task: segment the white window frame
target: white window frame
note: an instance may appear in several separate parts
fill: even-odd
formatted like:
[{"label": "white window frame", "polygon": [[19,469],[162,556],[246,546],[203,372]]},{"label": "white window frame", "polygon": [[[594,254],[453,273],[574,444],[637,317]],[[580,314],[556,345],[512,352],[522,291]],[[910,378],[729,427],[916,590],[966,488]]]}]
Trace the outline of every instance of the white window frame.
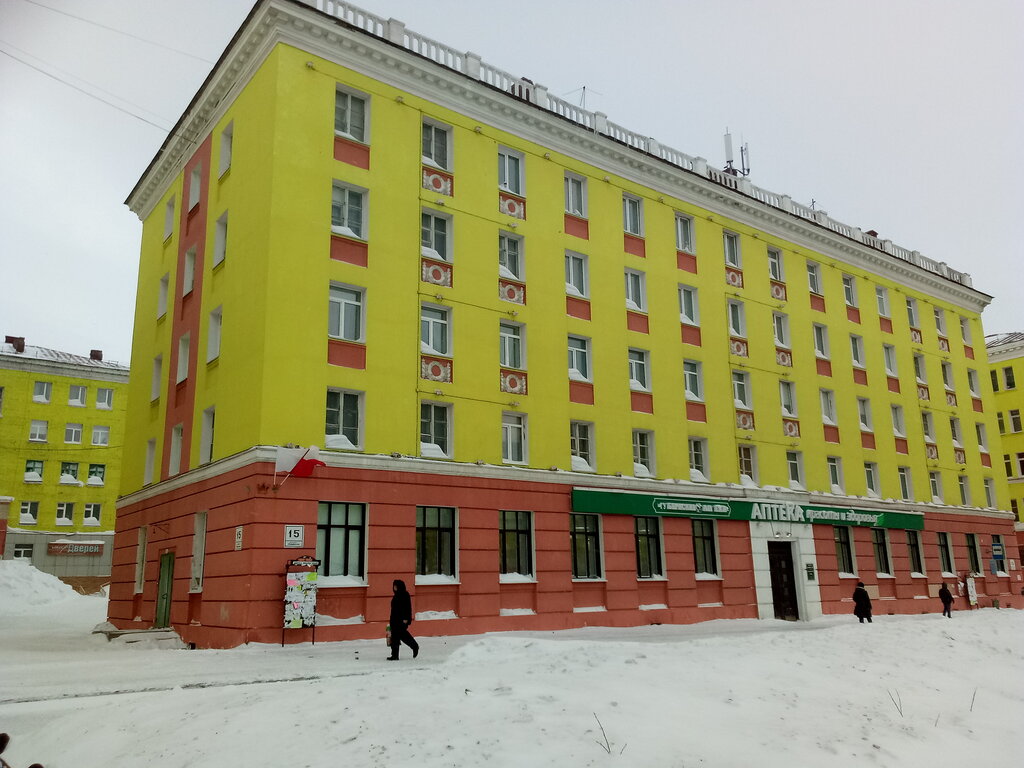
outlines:
[{"label": "white window frame", "polygon": [[906,302],[908,322],[911,328],[919,328],[919,315],[917,299],[911,297],[907,297]]},{"label": "white window frame", "polygon": [[589,295],[588,257],[583,254],[569,250],[565,250],[566,291],[568,295],[586,299]]},{"label": "white window frame", "polygon": [[141,525],[138,529],[138,536],[136,548],[136,558],[133,594],[140,594],[144,591],[145,577],[145,569],[147,561],[148,529],[148,525]]},{"label": "white window frame", "polygon": [[855,276],[848,274],[843,274],[842,279],[844,294],[844,299],[847,306],[854,308],[859,307],[856,282]]},{"label": "white window frame", "polygon": [[227,246],[229,213],[225,210],[217,220],[215,226],[213,261],[212,265],[214,268],[223,263],[226,258],[226,250]]},{"label": "white window frame", "polygon": [[[420,319],[421,331],[421,353],[448,357],[452,355],[453,340],[452,335],[452,314],[449,308],[437,305],[423,303],[421,307]],[[443,333],[439,332],[443,328]]]},{"label": "white window frame", "polygon": [[81,444],[83,437],[83,425],[80,423],[66,423],[64,441],[65,444]]},{"label": "white window frame", "polygon": [[976,430],[976,436],[978,443],[979,450],[986,452],[988,451],[987,433],[987,428],[985,424],[981,422],[975,422]]},{"label": "white window frame", "polygon": [[628,360],[629,382],[631,390],[636,391],[649,392],[651,388],[650,353],[646,350],[635,348],[629,348],[627,355]]},{"label": "white window frame", "polygon": [[[421,160],[422,164],[447,172],[451,172],[453,166],[452,127],[429,118],[424,117],[421,130]],[[443,149],[444,157],[439,159],[436,155],[439,144],[437,140],[439,134],[443,139]],[[430,134],[428,143],[427,133],[429,129]]]},{"label": "white window frame", "polygon": [[56,505],[56,514],[55,523],[59,526],[68,526],[73,525],[74,507],[74,502],[70,502],[58,501]]},{"label": "white window frame", "polygon": [[898,483],[902,500],[913,500],[913,482],[911,468],[908,466],[897,466],[897,475]]},{"label": "white window frame", "polygon": [[111,410],[113,406],[114,390],[111,388],[98,387],[96,391],[96,395],[95,408],[103,410]]},{"label": "white window frame", "polygon": [[525,280],[525,269],[524,238],[500,229],[499,234],[499,276],[509,279],[516,280],[521,282]]},{"label": "white window frame", "polygon": [[498,185],[499,189],[510,194],[522,197],[526,197],[525,180],[525,156],[522,152],[503,146],[498,146]]},{"label": "white window frame", "polygon": [[921,416],[923,436],[926,441],[935,442],[935,435],[933,414],[929,411],[922,411]]},{"label": "white window frame", "polygon": [[162,355],[157,355],[153,360],[151,387],[151,401],[157,400],[160,397],[162,389]]},{"label": "white window frame", "polygon": [[[330,338],[357,343],[365,343],[366,292],[364,288],[347,284],[331,283],[329,287],[328,318],[328,326],[327,333]],[[354,320],[353,313],[349,309],[355,307]],[[354,324],[356,328],[350,328]]]},{"label": "white window frame", "polygon": [[693,217],[677,212],[675,212],[675,221],[676,247],[677,251],[686,253],[691,255],[695,253],[695,244],[694,221]]},{"label": "white window frame", "polygon": [[163,239],[165,241],[171,237],[174,232],[175,214],[175,196],[172,196],[165,205],[165,225]]},{"label": "white window frame", "polygon": [[94,446],[100,446],[105,447],[109,446],[110,436],[110,426],[94,425],[92,428],[91,444]]},{"label": "white window frame", "polygon": [[564,175],[565,213],[578,218],[587,218],[587,181],[585,177],[566,171]]},{"label": "white window frame", "polygon": [[167,272],[160,280],[158,291],[157,318],[161,318],[165,316],[168,308],[169,290],[169,284],[170,276]]},{"label": "white window frame", "polygon": [[823,388],[819,390],[819,396],[821,407],[821,412],[823,423],[832,426],[837,426],[837,417],[834,391]]},{"label": "white window frame", "polygon": [[[336,87],[334,123],[335,135],[362,144],[369,144],[370,126],[370,99],[368,95],[342,86],[339,83]],[[362,118],[361,123],[356,130],[351,114],[351,106],[353,98],[362,103]],[[339,125],[339,111],[343,98],[346,102],[345,111],[346,118],[344,125]]]},{"label": "white window frame", "polygon": [[644,222],[643,199],[637,196],[627,193],[623,193],[622,199],[623,217],[623,229],[625,233],[639,237],[643,237],[644,229]]},{"label": "white window frame", "polygon": [[769,275],[770,279],[776,282],[785,282],[784,260],[782,252],[780,249],[769,247],[767,251],[769,271]]},{"label": "white window frame", "polygon": [[156,443],[156,439],[149,439],[147,442],[144,469],[144,485],[148,485],[152,483],[155,475]]},{"label": "white window frame", "polygon": [[953,368],[951,363],[947,361],[940,361],[940,367],[944,388],[948,391],[953,391],[955,388]]},{"label": "white window frame", "polygon": [[974,369],[968,368],[967,371],[967,377],[969,392],[976,397],[980,395],[978,371]]},{"label": "white window frame", "polygon": [[723,251],[725,264],[738,270],[742,269],[742,258],[740,237],[737,233],[727,230],[723,232]]},{"label": "white window frame", "polygon": [[233,120],[222,130],[220,136],[218,164],[219,162],[219,170],[218,174],[221,178],[231,167],[233,148]]},{"label": "white window frame", "polygon": [[691,481],[702,482],[709,482],[709,478],[710,474],[708,456],[708,439],[701,437],[688,437],[688,464],[690,468],[690,477]]},{"label": "white window frame", "polygon": [[[678,288],[679,295],[680,315],[680,322],[697,327],[700,325],[698,294],[698,288],[693,286],[680,284]],[[690,303],[690,308],[693,312],[687,312],[687,303]]]},{"label": "white window frame", "polygon": [[879,317],[890,318],[891,314],[888,288],[883,286],[876,286],[876,301]]},{"label": "white window frame", "polygon": [[190,572],[189,593],[201,593],[203,589],[205,562],[208,515],[207,511],[195,512],[192,548],[192,556],[190,566]]},{"label": "white window frame", "polygon": [[77,385],[73,384],[69,386],[68,405],[74,407],[85,407],[87,403],[87,397],[88,387],[84,385]]},{"label": "white window frame", "polygon": [[734,406],[741,409],[748,410],[752,409],[753,400],[752,395],[751,378],[749,372],[732,370],[732,384],[734,400]]},{"label": "white window frame", "polygon": [[960,324],[961,334],[963,343],[969,345],[972,343],[972,336],[969,319],[965,317],[961,316],[959,320]]},{"label": "white window frame", "polygon": [[34,525],[38,524],[39,506],[39,501],[22,501],[20,506],[19,521],[20,525]]},{"label": "white window frame", "polygon": [[[364,241],[368,240],[369,196],[367,189],[334,179],[332,183],[331,202],[331,216],[330,221],[332,234]],[[353,201],[358,199],[358,213],[353,211],[354,206]]]},{"label": "white window frame", "polygon": [[[364,393],[358,391],[331,387],[327,390],[325,402],[325,415],[324,444],[328,449],[337,450],[360,450],[363,445],[364,413]],[[347,398],[354,398],[356,406],[355,411],[356,422],[354,440],[350,434],[345,434],[348,426],[345,422],[346,402]],[[328,414],[332,411],[337,411],[337,425],[329,424]],[[334,395],[337,399],[337,407],[332,409],[330,401]]]},{"label": "white window frame", "polygon": [[48,420],[31,420],[30,424],[29,437],[29,442],[48,442]]},{"label": "white window frame", "polygon": [[183,445],[183,424],[178,424],[173,427],[171,432],[170,451],[168,467],[168,476],[172,477],[180,473],[181,469],[181,457]]},{"label": "white window frame", "polygon": [[[741,481],[743,477],[747,477],[753,484],[758,484],[758,472],[757,450],[756,446],[744,443],[740,443],[737,448],[738,473]],[[744,472],[744,464],[748,465],[750,472]]]},{"label": "white window frame", "polygon": [[873,432],[873,421],[870,402],[869,398],[857,397],[858,411],[858,418],[861,431],[866,432]]},{"label": "white window frame", "polygon": [[[590,338],[574,335],[569,335],[567,340],[568,346],[568,377],[572,380],[584,382],[590,382],[592,373],[591,356],[591,342]],[[582,370],[579,365],[580,360],[584,365]]]},{"label": "white window frame", "polygon": [[808,287],[811,294],[823,296],[823,288],[821,278],[821,267],[818,263],[808,260],[806,263],[808,279]]},{"label": "white window frame", "polygon": [[727,303],[727,316],[729,332],[734,337],[746,338],[745,312],[745,306],[743,301],[731,299]]},{"label": "white window frame", "polygon": [[47,404],[51,402],[52,396],[52,382],[46,381],[36,381],[34,385],[32,401],[35,403]]},{"label": "white window frame", "polygon": [[936,330],[939,335],[944,337],[948,335],[947,330],[946,317],[945,310],[939,307],[933,307],[933,313],[935,321]]},{"label": "white window frame", "polygon": [[223,307],[222,305],[210,312],[208,317],[207,350],[206,358],[207,362],[211,362],[220,356],[221,339],[222,335]]},{"label": "white window frame", "polygon": [[885,369],[887,376],[894,377],[898,377],[898,365],[895,345],[883,344],[883,360]]},{"label": "white window frame", "polygon": [[194,290],[195,284],[197,253],[197,246],[193,246],[186,251],[184,258],[184,264],[182,284],[182,297],[187,296]]},{"label": "white window frame", "polygon": [[865,487],[868,496],[875,498],[880,498],[880,492],[878,466],[876,462],[864,462],[865,480]]},{"label": "white window frame", "polygon": [[[502,459],[503,463],[522,465],[528,464],[528,447],[527,416],[521,413],[511,412],[502,412]],[[517,445],[520,458],[513,458]]]},{"label": "white window frame", "polygon": [[855,334],[850,334],[851,357],[853,366],[862,369],[866,367],[866,361],[864,351],[864,344],[862,336]]},{"label": "white window frame", "polygon": [[[453,239],[454,231],[453,220],[451,216],[432,209],[423,207],[420,213],[420,229],[421,233],[420,254],[425,257],[448,262],[453,261]],[[438,221],[443,223],[443,232],[439,235]],[[443,243],[438,242],[439,236],[443,238]]]},{"label": "white window frame", "polygon": [[913,358],[914,369],[916,381],[923,384],[927,384],[927,375],[926,362],[923,354],[914,353]]},{"label": "white window frame", "polygon": [[831,493],[841,495],[845,494],[845,485],[843,473],[842,458],[837,456],[826,456],[827,470]]},{"label": "white window frame", "polygon": [[90,502],[84,504],[82,524],[88,526],[99,526],[101,523],[102,507],[101,503]]},{"label": "white window frame", "polygon": [[700,361],[685,359],[683,363],[684,390],[686,400],[693,401],[703,401],[703,377],[702,364]]},{"label": "white window frame", "polygon": [[906,437],[904,414],[903,407],[897,404],[890,404],[890,413],[894,435],[901,438]]},{"label": "white window frame", "polygon": [[995,508],[996,504],[995,497],[994,479],[990,477],[983,478],[983,487],[985,495],[986,508]]},{"label": "white window frame", "polygon": [[812,327],[813,339],[816,357],[826,360],[830,359],[830,349],[828,327],[822,324],[814,323]]},{"label": "white window frame", "polygon": [[499,324],[499,365],[502,367],[522,370],[526,369],[526,349],[525,328],[524,324],[501,320]]},{"label": "white window frame", "polygon": [[198,163],[192,169],[189,176],[188,205],[189,212],[196,208],[200,202],[201,196],[202,164]]},{"label": "white window frame", "polygon": [[570,420],[570,447],[571,467],[573,471],[593,472],[596,468],[594,426],[592,422]]},{"label": "white window frame", "polygon": [[199,453],[199,464],[205,464],[210,463],[213,459],[213,455],[215,436],[216,406],[211,406],[203,410],[201,418],[200,440]]},{"label": "white window frame", "polygon": [[788,450],[786,454],[787,473],[789,482],[788,483],[789,487],[794,490],[805,490],[805,485],[803,463],[803,455],[801,451],[793,450]]},{"label": "white window frame", "polygon": [[932,502],[937,503],[944,503],[944,499],[941,472],[931,469],[928,473],[931,498]]},{"label": "white window frame", "polygon": [[180,384],[188,378],[189,369],[190,341],[190,331],[179,337],[178,343],[178,347],[176,377],[176,383]]},{"label": "white window frame", "polygon": [[782,415],[787,418],[798,418],[798,405],[795,382],[784,379],[780,379],[779,383],[780,401],[780,406]]},{"label": "white window frame", "polygon": [[773,329],[774,339],[777,346],[787,348],[791,347],[790,346],[789,318],[787,314],[779,312],[773,312]]},{"label": "white window frame", "polygon": [[[632,436],[634,477],[655,477],[655,461],[654,432],[650,430],[632,429]],[[646,453],[646,461],[643,460]]]},{"label": "white window frame", "polygon": [[625,279],[625,302],[628,309],[638,312],[647,312],[646,297],[646,276],[644,272],[638,270],[626,269],[624,273]]}]

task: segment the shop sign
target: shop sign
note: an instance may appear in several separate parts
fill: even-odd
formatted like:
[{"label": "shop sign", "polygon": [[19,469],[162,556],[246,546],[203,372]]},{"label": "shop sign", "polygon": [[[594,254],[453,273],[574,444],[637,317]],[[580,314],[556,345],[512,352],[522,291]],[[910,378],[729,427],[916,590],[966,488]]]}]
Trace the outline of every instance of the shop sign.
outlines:
[{"label": "shop sign", "polygon": [[80,543],[52,541],[48,543],[48,555],[76,556],[100,556],[103,552],[103,542],[98,542]]},{"label": "shop sign", "polygon": [[785,522],[803,524],[820,524],[924,530],[923,515],[912,513],[799,504],[792,502],[757,501],[719,499],[698,499],[683,497],[594,490],[574,489],[572,493],[572,508],[574,512],[614,514],[694,517],[762,522]]}]

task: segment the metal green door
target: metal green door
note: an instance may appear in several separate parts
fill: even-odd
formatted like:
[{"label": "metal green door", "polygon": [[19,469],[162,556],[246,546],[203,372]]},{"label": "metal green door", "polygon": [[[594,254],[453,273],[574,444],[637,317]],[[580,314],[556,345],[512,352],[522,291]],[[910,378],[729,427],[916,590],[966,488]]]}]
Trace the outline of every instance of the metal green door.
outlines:
[{"label": "metal green door", "polygon": [[155,627],[168,627],[170,623],[170,614],[175,556],[173,552],[162,553],[160,560],[160,568],[156,606]]}]

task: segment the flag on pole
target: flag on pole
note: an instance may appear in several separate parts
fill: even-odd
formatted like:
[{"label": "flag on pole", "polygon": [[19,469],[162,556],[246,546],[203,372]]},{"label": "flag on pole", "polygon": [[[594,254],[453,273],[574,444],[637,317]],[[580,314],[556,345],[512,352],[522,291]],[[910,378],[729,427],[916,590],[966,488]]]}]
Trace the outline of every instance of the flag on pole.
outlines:
[{"label": "flag on pole", "polygon": [[312,475],[315,468],[319,466],[326,466],[325,462],[319,460],[319,450],[317,446],[311,446],[307,448],[292,448],[278,447],[276,456],[275,473],[281,472],[298,477],[308,477]]}]

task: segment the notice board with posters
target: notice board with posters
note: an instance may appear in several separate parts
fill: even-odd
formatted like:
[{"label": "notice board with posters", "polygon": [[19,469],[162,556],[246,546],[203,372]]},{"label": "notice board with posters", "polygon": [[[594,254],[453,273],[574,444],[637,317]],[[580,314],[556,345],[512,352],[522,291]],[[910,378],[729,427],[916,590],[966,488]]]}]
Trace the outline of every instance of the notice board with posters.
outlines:
[{"label": "notice board with posters", "polygon": [[[313,570],[289,570],[286,574],[286,582],[284,600],[284,621],[283,628],[288,629],[297,629],[307,627],[315,627],[317,588],[317,580],[318,574],[315,569],[320,563],[314,560],[315,565]],[[288,565],[296,565],[298,561],[294,561]]]}]

